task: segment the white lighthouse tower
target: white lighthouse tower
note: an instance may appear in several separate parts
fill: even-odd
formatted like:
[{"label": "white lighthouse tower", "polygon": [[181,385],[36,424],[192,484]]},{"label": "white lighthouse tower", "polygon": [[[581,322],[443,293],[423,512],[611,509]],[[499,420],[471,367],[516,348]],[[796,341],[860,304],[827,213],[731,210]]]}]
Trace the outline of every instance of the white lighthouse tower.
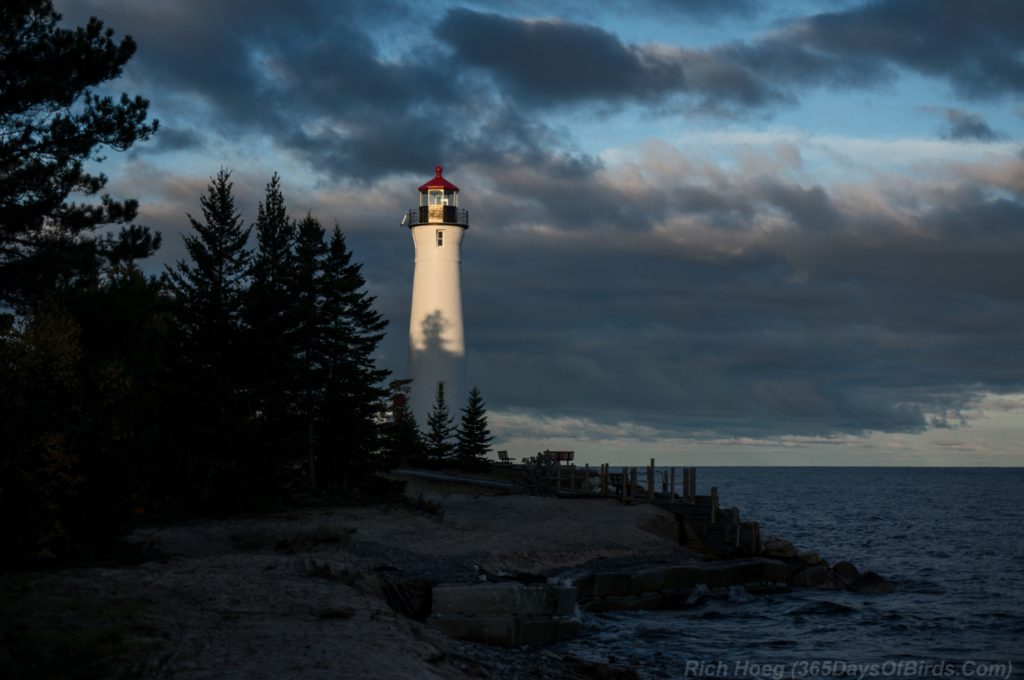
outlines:
[{"label": "white lighthouse tower", "polygon": [[460,281],[461,243],[468,224],[468,212],[459,207],[459,189],[442,176],[442,167],[438,164],[433,178],[419,187],[419,206],[408,212],[407,219],[415,247],[415,263],[410,321],[410,335],[411,403],[412,411],[422,426],[433,405],[440,385],[453,414],[457,411],[465,397],[465,354]]}]

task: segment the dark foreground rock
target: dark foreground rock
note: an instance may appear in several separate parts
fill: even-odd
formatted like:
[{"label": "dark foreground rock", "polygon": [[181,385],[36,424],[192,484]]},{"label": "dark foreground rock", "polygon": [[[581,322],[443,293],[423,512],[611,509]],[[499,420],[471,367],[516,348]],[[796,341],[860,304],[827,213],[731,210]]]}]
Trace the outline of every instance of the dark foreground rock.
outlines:
[{"label": "dark foreground rock", "polygon": [[867,571],[853,579],[846,587],[849,590],[861,594],[878,594],[887,593],[892,591],[892,585],[882,576],[872,571]]}]

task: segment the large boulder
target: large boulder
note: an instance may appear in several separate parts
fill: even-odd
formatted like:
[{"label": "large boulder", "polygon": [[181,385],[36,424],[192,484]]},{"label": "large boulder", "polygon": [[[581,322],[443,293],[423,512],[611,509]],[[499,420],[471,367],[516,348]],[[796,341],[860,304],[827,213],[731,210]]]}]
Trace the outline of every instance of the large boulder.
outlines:
[{"label": "large boulder", "polygon": [[770,535],[765,539],[762,554],[767,557],[786,559],[792,558],[798,556],[798,550],[791,542],[773,535]]},{"label": "large boulder", "polygon": [[827,562],[820,555],[817,551],[810,550],[800,554],[799,558],[802,564],[808,567],[823,565],[827,567]]},{"label": "large boulder", "polygon": [[803,587],[816,587],[824,585],[828,580],[830,573],[828,567],[823,565],[816,565],[801,570],[794,574],[792,581],[792,586]]},{"label": "large boulder", "polygon": [[833,572],[837,579],[845,586],[851,583],[861,574],[855,565],[848,561],[841,561],[832,566]]},{"label": "large boulder", "polygon": [[849,590],[861,594],[878,594],[892,592],[892,585],[882,576],[872,571],[868,571],[858,575],[845,587]]}]

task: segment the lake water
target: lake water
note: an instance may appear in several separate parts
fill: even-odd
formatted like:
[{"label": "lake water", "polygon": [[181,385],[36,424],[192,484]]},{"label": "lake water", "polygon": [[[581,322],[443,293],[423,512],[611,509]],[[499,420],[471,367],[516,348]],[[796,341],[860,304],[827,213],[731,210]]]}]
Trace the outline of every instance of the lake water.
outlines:
[{"label": "lake water", "polygon": [[739,506],[743,519],[760,521],[763,536],[773,533],[794,542],[801,550],[816,549],[831,563],[849,559],[863,571],[874,570],[892,581],[896,592],[874,596],[818,590],[796,590],[787,594],[752,596],[740,588],[693,598],[693,606],[680,611],[628,612],[585,616],[582,635],[557,646],[559,650],[599,661],[610,657],[633,666],[647,678],[703,677],[707,678],[896,677],[1024,677],[1024,469],[882,468],[699,468],[698,488],[701,495],[717,485],[723,507]]}]

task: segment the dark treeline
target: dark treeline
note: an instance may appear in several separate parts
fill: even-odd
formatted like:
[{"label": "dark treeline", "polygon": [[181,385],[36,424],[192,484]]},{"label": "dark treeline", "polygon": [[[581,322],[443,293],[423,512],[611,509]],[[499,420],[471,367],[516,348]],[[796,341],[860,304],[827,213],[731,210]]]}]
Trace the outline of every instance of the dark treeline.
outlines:
[{"label": "dark treeline", "polygon": [[[277,177],[270,180],[254,226],[246,226],[235,206],[229,173],[221,170],[200,200],[202,219],[192,218],[186,257],[159,277],[145,277],[134,258],[117,258],[98,246],[93,254],[95,275],[32,291],[3,289],[4,301],[11,310],[0,343],[0,396],[5,447],[0,502],[4,534],[20,555],[53,555],[117,531],[134,513],[185,513],[253,509],[301,498],[333,499],[357,497],[374,473],[392,464],[397,447],[388,445],[386,372],[375,367],[373,354],[386,328],[339,228],[328,231],[310,214],[295,222],[286,212]],[[135,225],[124,230],[116,239],[143,242],[151,253],[160,240]]]},{"label": "dark treeline", "polygon": [[124,150],[158,131],[144,98],[98,96],[95,87],[118,76],[136,48],[130,37],[117,42],[98,19],[76,29],[62,28],[49,0],[11,0],[0,13],[0,377],[0,563],[32,562],[96,547],[141,516],[175,516],[266,508],[294,501],[349,499],[372,494],[377,472],[399,463],[475,462],[485,457],[491,440],[479,391],[473,391],[459,428],[448,427],[446,446],[431,452],[403,400],[408,380],[386,384],[389,373],[376,367],[373,356],[386,327],[339,227],[325,229],[312,214],[296,219],[288,213],[277,175],[269,181],[254,223],[248,224],[236,208],[229,171],[222,170],[211,180],[186,238],[187,256],[158,276],[146,276],[139,264],[161,248],[161,235],[135,223],[138,204],[101,195],[107,177],[86,170],[102,149]]}]

